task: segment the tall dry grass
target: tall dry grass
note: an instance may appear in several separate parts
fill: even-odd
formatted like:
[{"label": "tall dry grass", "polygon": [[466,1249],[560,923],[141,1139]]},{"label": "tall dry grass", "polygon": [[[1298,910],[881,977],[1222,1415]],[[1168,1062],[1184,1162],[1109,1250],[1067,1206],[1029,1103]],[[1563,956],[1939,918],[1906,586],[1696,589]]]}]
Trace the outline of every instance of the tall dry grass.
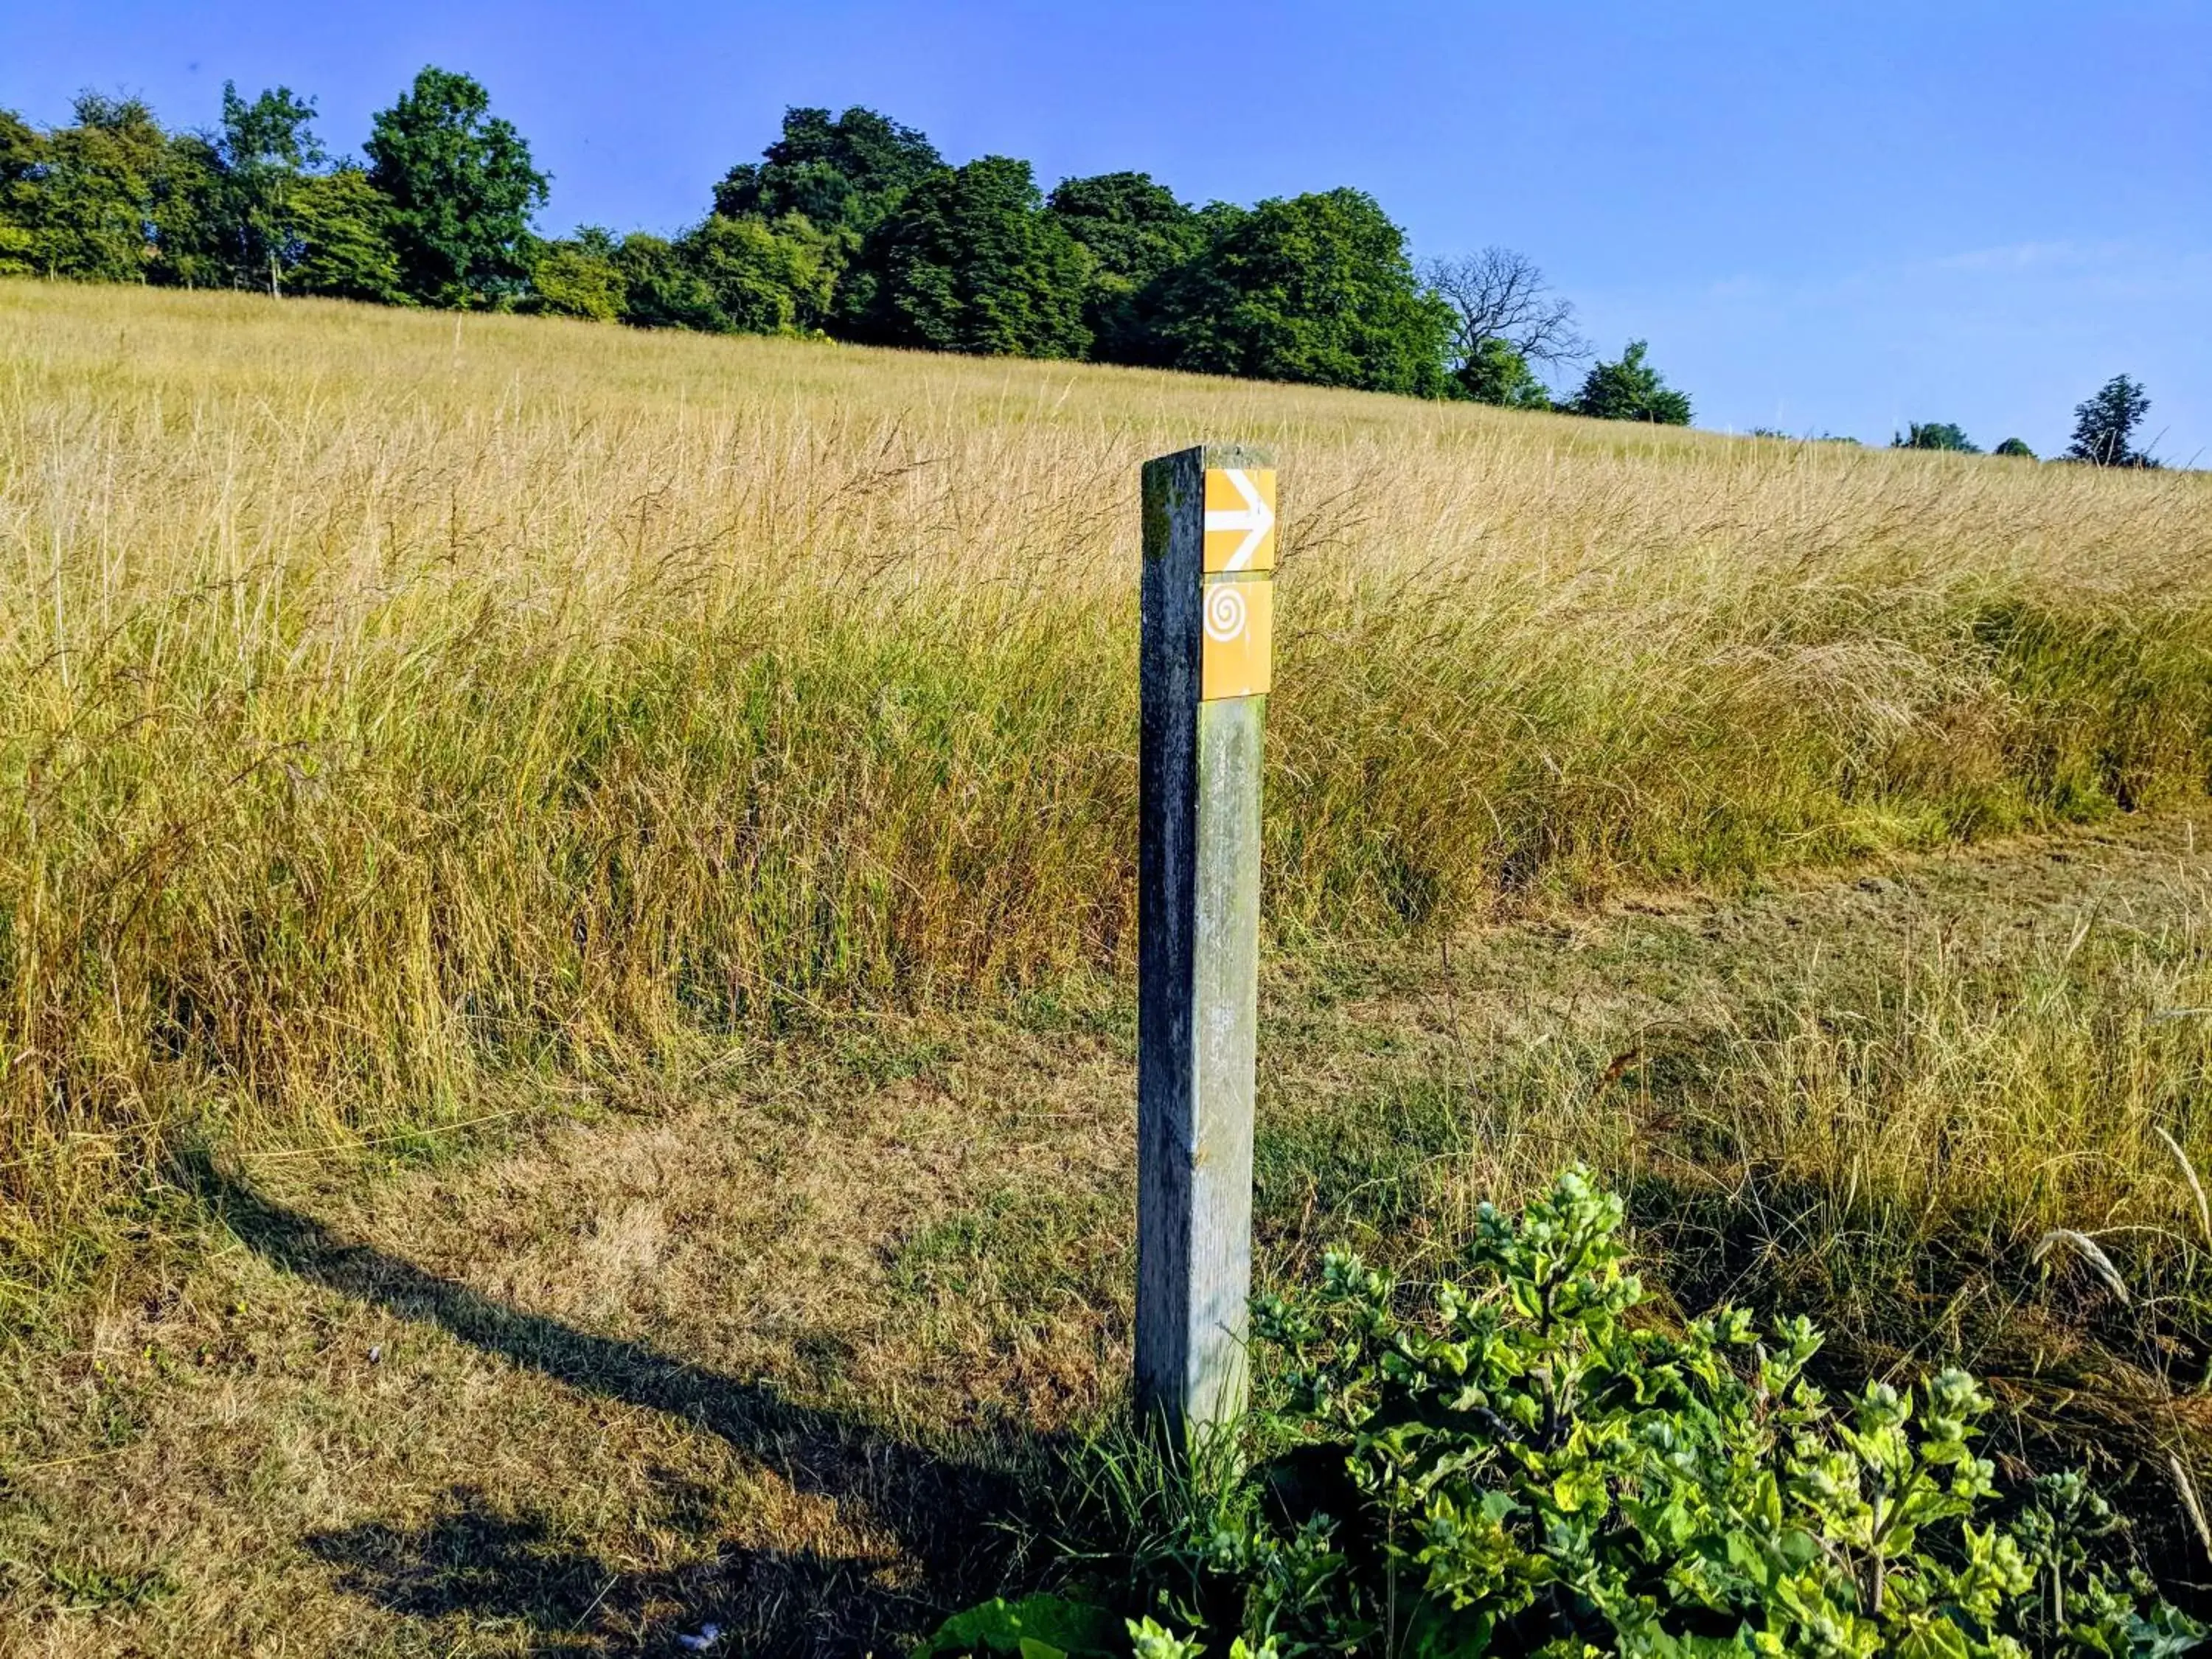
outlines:
[{"label": "tall dry grass", "polygon": [[1267,900],[1278,936],[1453,925],[1512,891],[1694,880],[2135,805],[2203,787],[2212,702],[2212,491],[2203,479],[1746,441],[1164,375],[214,296],[13,284],[0,286],[0,1179],[9,1247],[27,1261],[137,1181],[178,1133],[331,1134],[469,1111],[499,1079],[635,1063],[810,1003],[962,999],[1129,958],[1133,862],[1135,481],[1142,458],[1206,438],[1273,443],[1284,469],[1278,687],[1270,711]]}]

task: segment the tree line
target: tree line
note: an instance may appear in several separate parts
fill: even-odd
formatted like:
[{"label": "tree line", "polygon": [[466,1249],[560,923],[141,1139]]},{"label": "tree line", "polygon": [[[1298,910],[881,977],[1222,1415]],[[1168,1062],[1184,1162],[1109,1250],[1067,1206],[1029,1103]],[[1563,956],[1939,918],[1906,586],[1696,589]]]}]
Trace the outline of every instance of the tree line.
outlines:
[{"label": "tree line", "polygon": [[1367,193],[1346,187],[1240,204],[1190,204],[1142,172],[1066,179],[1045,192],[1028,162],[999,155],[950,164],[923,133],[870,109],[792,108],[760,158],[730,168],[702,221],[675,237],[589,227],[548,239],[532,227],[550,182],[524,138],[471,76],[430,67],[374,119],[360,157],[331,155],[316,135],[314,103],[280,85],[249,100],[227,82],[215,128],[169,132],[140,99],[82,94],[68,125],[42,131],[0,110],[0,275],[234,288],[416,306],[508,309],[704,331],[812,334],[899,347],[1121,363],[1686,424],[1691,404],[1650,366],[1643,342],[1589,368],[1575,395],[1556,403],[1537,373],[1577,368],[1593,355],[1534,263],[1506,249],[1417,267],[1402,230]]},{"label": "tree line", "polygon": [[[2155,469],[2164,465],[2137,441],[2136,434],[2152,403],[2142,384],[2123,374],[2112,378],[2099,391],[2076,406],[2070,444],[2058,459],[2103,466]],[[1910,422],[1905,432],[1894,435],[1893,447],[1940,450],[1971,454],[1984,453],[1955,422]],[[1990,452],[1997,456],[2035,460],[2035,451],[2021,439],[2010,436]]]},{"label": "tree line", "polygon": [[0,274],[195,287],[240,287],[400,304],[509,307],[528,297],[535,241],[530,216],[546,198],[548,182],[511,123],[490,115],[488,94],[470,77],[427,68],[392,106],[376,114],[363,159],[330,157],[313,132],[314,105],[281,86],[248,102],[226,82],[217,128],[168,133],[141,100],[87,93],[75,100],[71,125],[40,132],[12,112],[0,110]]},{"label": "tree line", "polygon": [[[550,189],[527,142],[470,76],[426,66],[390,106],[374,113],[361,157],[331,155],[314,132],[315,103],[280,85],[248,101],[227,82],[215,128],[169,132],[142,100],[85,93],[68,125],[43,131],[0,109],[0,275],[245,289],[403,305],[504,309],[703,331],[819,335],[889,346],[1150,366],[1686,426],[1692,401],[1659,374],[1640,339],[1604,362],[1574,328],[1574,310],[1527,256],[1496,246],[1466,258],[1414,263],[1404,232],[1368,193],[1347,187],[1241,204],[1186,203],[1143,172],[1066,179],[1045,192],[1027,161],[998,155],[950,164],[923,133],[867,108],[791,108],[761,157],[728,170],[702,221],[674,237],[585,227],[565,237],[541,237],[532,222]],[[2124,375],[2079,407],[2070,459],[2108,465],[2155,465],[2133,438],[2149,399]],[[1978,452],[1955,423],[1927,422],[1896,437],[1899,447]],[[1580,373],[1577,390],[1558,398],[1546,383]],[[2007,439],[1996,453],[2033,456],[2022,440]]]}]

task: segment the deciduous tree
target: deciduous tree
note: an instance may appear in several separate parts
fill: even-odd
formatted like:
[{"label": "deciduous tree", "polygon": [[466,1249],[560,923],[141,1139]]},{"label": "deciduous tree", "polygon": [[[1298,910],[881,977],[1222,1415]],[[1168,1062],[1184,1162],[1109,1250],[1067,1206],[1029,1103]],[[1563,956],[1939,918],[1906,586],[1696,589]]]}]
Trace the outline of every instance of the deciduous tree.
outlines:
[{"label": "deciduous tree", "polygon": [[1971,454],[1981,454],[1979,447],[1972,443],[1957,423],[1947,422],[1911,422],[1906,432],[1893,436],[1892,447],[1953,452]]},{"label": "deciduous tree", "polygon": [[1045,212],[1028,162],[988,155],[960,167],[937,172],[915,185],[869,238],[862,257],[870,282],[860,293],[866,308],[854,319],[866,337],[886,343],[980,353],[1050,357],[1081,357],[1091,343],[1083,314],[1091,259],[1057,217]]},{"label": "deciduous tree", "polygon": [[714,210],[717,216],[775,221],[790,213],[800,213],[822,230],[846,228],[861,235],[880,221],[909,187],[945,167],[943,159],[924,134],[870,109],[854,106],[833,119],[827,108],[787,108],[779,137],[766,148],[761,161],[734,166],[715,188]]},{"label": "deciduous tree", "polygon": [[1667,386],[1657,370],[1647,362],[1648,343],[1639,340],[1630,342],[1619,362],[1599,362],[1589,372],[1577,395],[1568,407],[1572,412],[1595,418],[1640,421],[1658,424],[1687,425],[1692,418],[1692,405],[1686,394]]},{"label": "deciduous tree", "polygon": [[74,100],[74,125],[44,134],[19,181],[25,215],[22,260],[39,275],[94,281],[144,282],[158,252],[155,233],[156,191],[170,152],[169,142],[143,100],[85,93]]},{"label": "deciduous tree", "polygon": [[34,241],[39,192],[46,156],[45,137],[13,111],[0,108],[0,276],[35,275]]},{"label": "deciduous tree", "polygon": [[1473,256],[1427,261],[1420,269],[1426,285],[1450,307],[1454,319],[1455,377],[1464,394],[1479,401],[1531,405],[1534,365],[1558,369],[1588,358],[1590,347],[1574,328],[1574,306],[1553,291],[1534,261],[1515,251],[1493,246]]},{"label": "deciduous tree", "polygon": [[2135,448],[2134,434],[2151,404],[2144,388],[2125,374],[2115,376],[2089,398],[2076,406],[2075,427],[2067,458],[2101,466],[2145,467],[2157,465],[2148,455]]},{"label": "deciduous tree", "polygon": [[1422,289],[1407,256],[1403,233],[1364,191],[1341,190],[1262,202],[1249,213],[1218,216],[1221,228],[1206,249],[1162,283],[1155,333],[1168,362],[1195,371],[1434,396],[1443,392],[1453,319],[1443,301]]},{"label": "deciduous tree", "polygon": [[383,303],[409,303],[391,229],[392,205],[358,165],[349,163],[301,179],[290,198],[289,210],[295,240],[289,280],[297,293]]},{"label": "deciduous tree", "polygon": [[149,210],[154,238],[154,253],[145,270],[147,281],[166,285],[196,288],[234,285],[240,274],[225,230],[227,208],[223,186],[223,164],[216,143],[204,132],[169,133],[161,161],[152,178]]},{"label": "deciduous tree", "polygon": [[613,257],[624,291],[623,320],[643,327],[674,327],[725,333],[732,326],[717,305],[714,292],[679,245],[660,236],[635,232],[623,239]]},{"label": "deciduous tree", "polygon": [[313,130],[313,100],[300,100],[284,85],[264,90],[249,104],[227,80],[222,93],[221,136],[215,148],[220,167],[218,190],[222,240],[237,270],[258,282],[264,282],[272,298],[280,293],[283,272],[301,256],[298,199],[304,182],[327,158]]},{"label": "deciduous tree", "polygon": [[526,273],[524,249],[532,213],[547,198],[549,177],[533,167],[528,144],[507,120],[489,114],[489,94],[466,76],[426,66],[393,106],[375,114],[368,143],[369,180],[392,204],[392,233],[404,285],[412,297],[430,303],[472,307],[496,302],[516,295]]},{"label": "deciduous tree", "polygon": [[836,234],[817,229],[805,216],[793,212],[772,223],[755,218],[709,217],[683,240],[683,252],[708,288],[726,326],[741,332],[785,333],[817,330],[830,311],[836,279],[842,262]]},{"label": "deciduous tree", "polygon": [[1152,285],[1201,251],[1208,237],[1206,220],[1145,173],[1123,172],[1065,180],[1054,189],[1046,202],[1048,210],[1091,254],[1092,264],[1085,312],[1097,358],[1138,363],[1152,356],[1146,298]]},{"label": "deciduous tree", "polygon": [[1471,400],[1498,406],[1545,411],[1554,407],[1549,392],[1519,352],[1500,337],[1487,338],[1451,373],[1453,392]]},{"label": "deciduous tree", "polygon": [[571,237],[535,244],[532,255],[531,294],[523,304],[526,309],[540,313],[611,322],[622,320],[627,307],[627,284],[617,262],[618,239],[601,226],[580,227]]}]

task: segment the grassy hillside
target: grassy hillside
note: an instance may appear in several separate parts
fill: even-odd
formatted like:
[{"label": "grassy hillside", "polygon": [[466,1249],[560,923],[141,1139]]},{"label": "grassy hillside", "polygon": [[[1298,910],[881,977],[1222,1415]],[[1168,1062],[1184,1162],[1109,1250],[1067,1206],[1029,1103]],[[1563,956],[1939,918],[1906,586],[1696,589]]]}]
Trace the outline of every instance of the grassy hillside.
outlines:
[{"label": "grassy hillside", "polygon": [[1513,903],[1751,875],[2196,796],[2212,759],[2212,486],[2206,480],[1650,430],[1360,396],[1120,371],[183,294],[4,284],[0,289],[0,1192],[13,1282],[34,1289],[77,1237],[189,1139],[312,1147],[486,1115],[549,1085],[670,1065],[825,1006],[930,1008],[1128,964],[1132,950],[1137,466],[1145,457],[1206,438],[1273,443],[1282,457],[1284,540],[1267,786],[1267,917],[1277,943],[1455,927]]}]

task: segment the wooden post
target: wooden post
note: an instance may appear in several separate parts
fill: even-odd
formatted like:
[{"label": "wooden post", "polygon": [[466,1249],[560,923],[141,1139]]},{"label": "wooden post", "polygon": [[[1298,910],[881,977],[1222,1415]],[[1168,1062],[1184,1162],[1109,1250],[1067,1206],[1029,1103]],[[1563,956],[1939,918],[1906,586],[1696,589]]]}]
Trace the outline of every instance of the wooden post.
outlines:
[{"label": "wooden post", "polygon": [[1272,456],[1249,449],[1209,446],[1155,459],[1144,467],[1139,823],[1139,1279],[1135,1364],[1139,1407],[1182,1438],[1236,1415],[1245,1399],[1255,1046],[1262,732],[1271,670],[1274,492]]}]

